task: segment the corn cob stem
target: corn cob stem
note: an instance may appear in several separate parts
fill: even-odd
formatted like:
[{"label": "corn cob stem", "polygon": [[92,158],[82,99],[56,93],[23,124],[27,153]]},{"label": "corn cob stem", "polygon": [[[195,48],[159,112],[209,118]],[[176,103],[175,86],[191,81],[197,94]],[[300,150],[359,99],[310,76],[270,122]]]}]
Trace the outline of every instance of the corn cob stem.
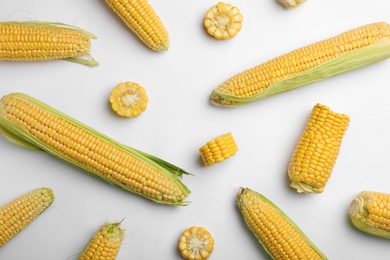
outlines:
[{"label": "corn cob stem", "polygon": [[268,254],[274,259],[278,259],[282,260],[289,259],[306,259],[310,260],[319,259],[327,259],[325,255],[316,247],[300,229],[286,214],[267,198],[260,194],[247,188],[241,188],[237,195],[237,204],[245,222],[248,227],[253,233],[262,245]]},{"label": "corn cob stem", "polygon": [[386,59],[390,57],[390,28],[388,24],[383,22],[379,22],[360,27],[346,32],[340,35],[293,51],[235,75],[215,88],[211,95],[211,103],[215,105],[222,106],[231,107],[243,105],[269,97],[284,92],[289,91],[302,86],[355,69]]},{"label": "corn cob stem", "polygon": [[74,119],[33,98],[21,93],[14,93],[3,97],[0,101],[0,131],[9,139],[17,144],[33,149],[43,150],[53,155],[85,170],[111,183],[156,202],[164,204],[185,205],[184,199],[190,192],[180,180],[182,174],[188,174],[183,169],[156,157],[119,143]]},{"label": "corn cob stem", "polygon": [[349,213],[352,223],[360,230],[366,233],[383,238],[390,239],[390,194],[368,191],[364,191],[359,193],[351,203],[349,209]]},{"label": "corn cob stem", "polygon": [[91,44],[90,39],[96,39],[96,36],[91,33],[74,26],[62,23],[38,21],[28,21],[20,22],[12,21],[10,22],[1,22],[0,25],[0,51],[0,60],[9,61],[39,61],[60,59],[77,63],[89,66],[97,66],[100,64],[93,59],[89,52],[91,48]]},{"label": "corn cob stem", "polygon": [[124,230],[120,226],[120,222],[115,223],[107,223],[101,226],[100,228],[94,235],[81,254],[78,259],[81,260],[103,259],[108,260],[115,260],[120,248],[123,238],[124,234]]},{"label": "corn cob stem", "polygon": [[44,211],[51,205],[54,200],[54,196],[52,190],[48,188],[39,188],[21,196],[13,200],[0,208],[0,248],[2,247],[14,237],[24,229],[40,215]]}]

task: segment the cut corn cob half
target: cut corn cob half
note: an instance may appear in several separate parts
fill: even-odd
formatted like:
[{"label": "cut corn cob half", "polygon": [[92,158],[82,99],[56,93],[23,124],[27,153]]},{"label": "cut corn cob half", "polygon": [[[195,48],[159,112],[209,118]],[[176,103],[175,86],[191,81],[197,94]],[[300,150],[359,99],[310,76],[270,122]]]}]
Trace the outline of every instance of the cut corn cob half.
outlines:
[{"label": "cut corn cob half", "polygon": [[200,154],[203,161],[206,166],[210,166],[215,163],[219,163],[232,156],[235,155],[238,150],[238,147],[233,136],[231,132],[220,136],[208,142],[199,149]]},{"label": "cut corn cob half", "polygon": [[366,25],[343,33],[337,36],[293,51],[235,75],[215,88],[211,95],[211,103],[220,106],[232,107],[246,104],[263,99],[270,96],[297,88],[335,75],[371,64],[386,59],[390,57],[390,28],[388,24],[384,22],[379,22]]},{"label": "cut corn cob half", "polygon": [[152,7],[147,0],[106,0],[106,2],[114,11],[139,38],[143,42],[151,49],[155,51],[168,51],[170,43],[168,33],[165,27],[160,18]]},{"label": "cut corn cob half", "polygon": [[91,239],[81,254],[78,259],[81,260],[92,260],[94,259],[115,260],[120,248],[124,235],[124,230],[120,226],[120,221],[115,223],[107,223],[101,226]]},{"label": "cut corn cob half", "polygon": [[186,186],[181,182],[181,176],[188,173],[180,168],[154,156],[121,144],[57,110],[31,97],[21,93],[13,93],[3,97],[0,101],[0,131],[11,141],[28,148],[42,150],[47,152],[103,179],[108,182],[162,204],[185,205],[188,204],[183,201],[190,192]]},{"label": "cut corn cob half", "polygon": [[304,0],[279,0],[277,1],[287,9],[290,9],[298,7],[300,5],[306,1]]},{"label": "cut corn cob half", "polygon": [[324,188],[330,177],[337,159],[340,149],[343,137],[348,127],[350,119],[347,115],[334,112],[328,107],[317,103],[313,108],[305,128],[300,138],[292,156],[288,168],[288,176],[292,182],[291,186],[297,189],[298,192],[311,193],[320,193],[324,191]]},{"label": "cut corn cob half", "polygon": [[219,2],[218,4],[211,7],[210,10],[206,13],[204,21],[204,25],[208,33],[216,39],[220,40],[221,39],[229,39],[237,35],[237,34],[242,28],[243,17],[238,7],[223,2]]},{"label": "cut corn cob half", "polygon": [[54,200],[54,195],[51,189],[47,188],[39,188],[23,195],[13,200],[0,208],[0,248],[2,247],[19,233],[23,230],[32,222],[52,204]]},{"label": "cut corn cob half", "polygon": [[214,240],[210,232],[202,227],[198,227],[194,226],[184,230],[180,237],[178,247],[181,254],[185,259],[192,260],[204,260],[209,258],[214,249]]},{"label": "cut corn cob half", "polygon": [[295,223],[278,207],[264,196],[254,191],[247,188],[241,188],[237,196],[237,203],[240,211],[246,224],[256,237],[270,256],[274,259],[278,259],[282,260],[289,259],[305,259],[309,260],[320,259],[327,259],[325,255],[315,246]]},{"label": "cut corn cob half", "polygon": [[142,112],[146,110],[147,106],[148,98],[146,91],[142,86],[137,83],[133,82],[121,82],[113,89],[109,99],[113,110],[119,115],[123,117],[134,117],[139,116]]},{"label": "cut corn cob half", "polygon": [[92,58],[89,52],[91,49],[91,43],[90,39],[96,39],[96,36],[91,33],[74,26],[62,23],[58,23],[38,21],[30,21],[18,22],[15,21],[11,22],[0,22],[0,60],[7,61],[39,61],[59,59],[78,63],[89,66],[99,66],[98,62]]},{"label": "cut corn cob half", "polygon": [[390,194],[383,193],[379,192],[367,191],[361,191],[351,203],[349,209],[349,213],[352,223],[360,230],[366,233],[383,238],[390,239]]}]

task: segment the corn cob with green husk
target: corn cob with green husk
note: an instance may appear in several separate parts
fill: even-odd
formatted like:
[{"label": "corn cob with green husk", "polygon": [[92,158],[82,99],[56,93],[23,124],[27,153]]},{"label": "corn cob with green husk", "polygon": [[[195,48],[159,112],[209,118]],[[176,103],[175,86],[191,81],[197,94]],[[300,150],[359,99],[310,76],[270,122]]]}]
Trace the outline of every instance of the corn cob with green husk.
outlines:
[{"label": "corn cob with green husk", "polygon": [[101,226],[91,239],[80,255],[78,259],[81,260],[103,259],[108,260],[115,260],[120,248],[124,235],[124,230],[120,226],[120,222],[115,223],[107,223]]},{"label": "corn cob with green husk", "polygon": [[321,259],[327,259],[325,255],[316,247],[300,229],[286,214],[267,198],[260,194],[247,188],[242,188],[237,195],[237,204],[245,222],[248,227],[254,234],[269,255],[274,259],[278,259],[282,260],[289,259],[306,259],[310,260]]},{"label": "corn cob with green husk", "polygon": [[335,37],[309,45],[273,59],[255,67],[244,71],[235,75],[214,89],[211,96],[211,103],[215,105],[230,107],[238,106],[250,103],[280,93],[287,91],[324,79],[350,70],[355,69],[386,59],[390,57],[390,28],[388,23],[381,22],[366,25],[343,33]]},{"label": "corn cob with green husk", "polygon": [[119,186],[127,190],[162,204],[185,205],[184,199],[190,192],[180,179],[183,174],[188,174],[184,170],[161,159],[117,142],[93,129],[49,106],[31,97],[21,93],[13,93],[3,97],[0,101],[0,131],[13,142],[28,148],[45,151],[103,179],[108,182]]},{"label": "corn cob with green husk", "polygon": [[[0,60],[9,61],[39,61],[60,59],[74,62],[89,66],[97,66],[99,63],[92,58],[89,54],[91,47],[90,39],[96,39],[96,36],[91,33],[74,26],[62,23],[58,23],[35,21],[18,22],[15,21],[11,22],[0,22]],[[87,55],[89,59],[81,57]]]},{"label": "corn cob with green husk", "polygon": [[390,194],[368,191],[363,191],[357,195],[355,199],[351,203],[349,209],[349,213],[352,223],[360,230],[369,234],[383,238],[390,239]]},{"label": "corn cob with green husk", "polygon": [[48,188],[39,188],[23,195],[13,200],[0,208],[0,248],[2,247],[9,241],[24,229],[40,215],[44,211],[51,205],[54,200],[54,196],[52,190]]}]

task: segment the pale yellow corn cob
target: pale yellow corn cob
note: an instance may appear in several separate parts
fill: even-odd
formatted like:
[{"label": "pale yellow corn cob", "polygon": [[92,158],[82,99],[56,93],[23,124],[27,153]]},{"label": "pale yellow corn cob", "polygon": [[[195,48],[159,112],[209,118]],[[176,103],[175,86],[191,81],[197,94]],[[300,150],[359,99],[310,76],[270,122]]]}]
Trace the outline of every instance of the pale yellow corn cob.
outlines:
[{"label": "pale yellow corn cob", "polygon": [[351,203],[349,209],[349,214],[352,222],[356,227],[362,231],[372,235],[388,239],[390,239],[390,194],[378,192],[368,191],[363,191],[357,195],[355,199]]},{"label": "pale yellow corn cob", "polygon": [[268,97],[276,94],[294,89],[313,82],[386,59],[390,57],[390,28],[388,24],[384,22],[379,22],[366,25],[343,33],[335,37],[315,43],[311,45],[295,50],[237,74],[221,84],[212,92],[211,99],[211,103],[215,105],[226,106],[237,106],[242,105]]},{"label": "pale yellow corn cob", "polygon": [[202,227],[193,226],[184,230],[180,237],[178,247],[181,254],[185,259],[192,260],[204,260],[209,258],[214,249],[214,240],[209,231]]},{"label": "pale yellow corn cob", "polygon": [[190,192],[181,182],[180,177],[186,171],[158,158],[119,143],[108,137],[43,103],[29,96],[19,93],[14,93],[3,97],[0,101],[0,132],[16,143],[34,149],[41,149],[81,168],[111,183],[119,186],[127,190],[143,196],[159,203],[167,204],[184,205],[183,200]]},{"label": "pale yellow corn cob", "polygon": [[327,259],[323,253],[316,247],[300,229],[284,212],[264,196],[247,188],[242,188],[237,195],[237,203],[245,222],[249,228],[254,234],[267,252],[272,258],[277,260],[296,259],[304,260]]},{"label": "pale yellow corn cob", "polygon": [[313,193],[319,193],[323,192],[324,188],[330,177],[337,159],[344,134],[348,127],[350,119],[348,115],[335,113],[328,107],[317,103],[313,108],[309,119],[291,158],[288,168],[288,175],[292,182],[291,186],[297,189],[298,192]]},{"label": "pale yellow corn cob", "polygon": [[101,226],[100,228],[94,235],[79,257],[79,260],[92,260],[96,259],[103,260],[115,260],[120,248],[124,235],[124,230],[120,226],[120,222],[116,223],[107,223]]},{"label": "pale yellow corn cob", "polygon": [[231,132],[220,136],[208,142],[199,149],[201,156],[203,161],[206,166],[210,166],[216,163],[222,162],[224,160],[236,154],[238,147]]},{"label": "pale yellow corn cob", "polygon": [[170,43],[168,33],[161,20],[147,0],[106,0],[107,3],[127,25],[139,38],[143,42],[151,49],[155,51],[168,51]]},{"label": "pale yellow corn cob", "polygon": [[0,22],[0,60],[9,61],[38,61],[60,59],[66,60],[79,63],[90,66],[97,66],[98,62],[92,59],[85,59],[78,56],[88,55],[91,58],[88,53],[91,48],[91,38],[97,38],[94,35],[77,27],[61,23],[42,22],[32,21],[24,22]]},{"label": "pale yellow corn cob", "polygon": [[39,188],[21,196],[13,200],[0,208],[0,248],[2,247],[20,232],[24,229],[40,215],[44,211],[51,205],[54,200],[54,196],[52,190],[48,188]]}]

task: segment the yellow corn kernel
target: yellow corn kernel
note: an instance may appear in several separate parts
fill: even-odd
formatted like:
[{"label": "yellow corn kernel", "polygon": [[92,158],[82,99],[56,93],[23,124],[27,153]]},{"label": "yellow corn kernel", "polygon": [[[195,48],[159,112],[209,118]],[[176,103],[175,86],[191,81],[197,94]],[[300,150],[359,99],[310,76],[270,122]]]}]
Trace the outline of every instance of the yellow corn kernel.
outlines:
[{"label": "yellow corn kernel", "polygon": [[147,107],[148,97],[144,88],[137,83],[131,82],[121,82],[113,89],[109,99],[113,110],[119,115],[125,117],[134,117],[139,116],[142,112],[146,110]]},{"label": "yellow corn kernel", "polygon": [[277,1],[287,9],[289,9],[297,7],[306,1],[304,0],[279,0]]},{"label": "yellow corn kernel", "polygon": [[147,0],[106,0],[107,3],[114,11],[139,38],[143,42],[151,49],[155,51],[168,51],[170,43],[168,33],[161,20]]},{"label": "yellow corn kernel", "polygon": [[355,69],[386,59],[390,57],[390,28],[388,24],[384,22],[379,22],[366,25],[343,33],[335,37],[315,43],[311,45],[297,49],[289,53],[285,54],[252,68],[239,73],[224,82],[214,89],[211,96],[211,104],[230,107],[242,105],[303,86],[350,70]]},{"label": "yellow corn kernel", "polygon": [[308,238],[292,220],[279,208],[265,197],[258,193],[247,188],[242,188],[237,195],[237,203],[240,211],[246,224],[262,245],[266,251],[272,258],[277,260],[294,259],[305,259],[309,260],[322,259],[327,259],[323,254]]},{"label": "yellow corn kernel", "polygon": [[32,21],[24,22],[0,22],[0,60],[9,61],[39,61],[61,59],[78,63],[89,66],[96,66],[100,63],[92,59],[81,58],[80,56],[86,55],[90,57],[89,52],[91,48],[91,44],[90,39],[97,39],[94,35],[77,27],[61,23],[42,22]]},{"label": "yellow corn kernel", "polygon": [[40,215],[44,211],[51,205],[54,200],[54,196],[52,190],[48,188],[39,188],[21,196],[13,200],[0,208],[0,248],[2,247],[20,232],[24,229]]},{"label": "yellow corn kernel", "polygon": [[205,14],[204,25],[210,35],[217,39],[229,39],[237,35],[237,33],[241,30],[242,26],[243,18],[242,14],[240,12],[239,8],[223,2],[219,2],[218,4],[211,7],[209,11]]},{"label": "yellow corn kernel", "polygon": [[183,200],[190,192],[181,181],[182,174],[188,174],[184,170],[161,159],[130,147],[123,145],[76,120],[33,98],[21,93],[13,93],[3,97],[0,101],[0,132],[15,143],[32,149],[43,150],[80,168],[108,182],[119,186],[129,191],[145,197],[159,203],[178,205],[184,205]]},{"label": "yellow corn kernel", "polygon": [[290,160],[288,168],[288,176],[292,182],[291,186],[297,189],[298,192],[313,193],[319,193],[323,192],[325,186],[330,177],[337,159],[344,134],[348,127],[350,119],[348,115],[335,113],[328,107],[317,103],[313,108],[309,119]]},{"label": "yellow corn kernel", "polygon": [[79,257],[79,260],[91,260],[95,259],[108,260],[115,260],[120,248],[123,238],[124,234],[124,230],[120,226],[120,222],[116,223],[107,223],[101,226],[99,230],[96,232]]},{"label": "yellow corn kernel", "polygon": [[203,161],[206,166],[210,166],[216,163],[222,162],[224,160],[236,154],[238,147],[231,132],[220,136],[219,137],[208,142],[199,149],[201,156]]},{"label": "yellow corn kernel", "polygon": [[209,231],[202,227],[193,226],[184,230],[180,237],[178,245],[179,250],[184,258],[190,260],[204,260],[209,258],[212,253],[214,249],[214,240],[212,236]]},{"label": "yellow corn kernel", "polygon": [[383,193],[379,192],[367,191],[361,191],[351,203],[349,209],[349,213],[352,223],[360,230],[366,233],[383,238],[390,239],[390,194]]}]

